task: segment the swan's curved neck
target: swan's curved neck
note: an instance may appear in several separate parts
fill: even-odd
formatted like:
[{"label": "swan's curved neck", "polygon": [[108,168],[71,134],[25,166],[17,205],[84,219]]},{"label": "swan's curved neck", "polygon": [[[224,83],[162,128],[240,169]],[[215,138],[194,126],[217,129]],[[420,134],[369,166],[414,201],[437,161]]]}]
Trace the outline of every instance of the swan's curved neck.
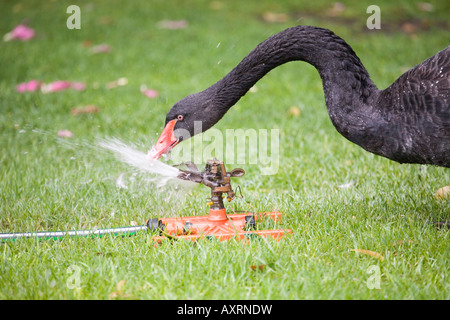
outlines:
[{"label": "swan's curved neck", "polygon": [[378,90],[370,79],[369,75],[359,59],[349,45],[342,39],[329,30],[320,28],[304,26],[290,28],[271,37],[260,44],[229,73],[225,77],[209,88],[205,90],[219,108],[227,109],[234,105],[254,84],[271,70],[287,62],[298,60],[307,62],[316,67],[322,79],[327,106],[333,123],[334,110],[348,107],[356,102],[365,104],[374,91]]}]

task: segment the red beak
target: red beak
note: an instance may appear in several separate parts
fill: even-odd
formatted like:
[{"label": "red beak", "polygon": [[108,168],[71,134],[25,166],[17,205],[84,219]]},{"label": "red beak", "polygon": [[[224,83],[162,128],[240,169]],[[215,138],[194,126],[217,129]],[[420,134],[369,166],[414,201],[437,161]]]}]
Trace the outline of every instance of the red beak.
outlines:
[{"label": "red beak", "polygon": [[148,155],[149,160],[159,159],[162,155],[167,153],[180,141],[174,137],[174,127],[177,121],[178,120],[174,119],[167,123],[157,142],[149,152]]}]

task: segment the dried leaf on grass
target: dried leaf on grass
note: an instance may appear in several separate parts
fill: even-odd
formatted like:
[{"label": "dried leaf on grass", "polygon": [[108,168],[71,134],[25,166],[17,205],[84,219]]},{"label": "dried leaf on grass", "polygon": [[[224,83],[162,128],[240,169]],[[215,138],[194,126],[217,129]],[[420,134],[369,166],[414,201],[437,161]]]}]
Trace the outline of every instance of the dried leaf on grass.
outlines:
[{"label": "dried leaf on grass", "polygon": [[286,115],[290,117],[299,117],[301,114],[301,110],[296,106],[292,106],[287,110]]},{"label": "dried leaf on grass", "polygon": [[417,31],[417,30],[416,26],[412,23],[408,22],[403,22],[401,26],[402,31],[403,31],[408,34],[412,35],[416,33]]},{"label": "dried leaf on grass", "polygon": [[384,261],[384,258],[380,253],[373,251],[362,249],[352,249],[349,251],[352,251],[368,255],[377,259],[381,259],[379,260]]},{"label": "dried leaf on grass", "polygon": [[445,199],[450,198],[450,186],[446,186],[437,190],[436,195],[435,193],[435,198],[439,200],[441,200]]},{"label": "dried leaf on grass", "polygon": [[333,5],[333,7],[327,10],[326,11],[326,15],[330,16],[331,17],[335,17],[340,15],[346,8],[344,4],[340,2],[335,2]]},{"label": "dried leaf on grass", "polygon": [[106,87],[108,88],[106,89],[112,89],[116,88],[120,86],[124,86],[128,84],[128,79],[124,77],[122,77],[114,81],[107,83]]},{"label": "dried leaf on grass", "polygon": [[183,29],[187,28],[189,24],[187,20],[162,20],[157,23],[158,28],[163,29],[175,30],[179,29]]},{"label": "dried leaf on grass", "polygon": [[72,115],[75,116],[82,114],[87,114],[98,113],[99,109],[98,107],[91,105],[90,105],[83,107],[75,108],[71,110]]},{"label": "dried leaf on grass", "polygon": [[272,23],[281,23],[285,22],[289,20],[289,15],[288,15],[284,13],[264,12],[266,13],[263,13],[262,17],[265,22]]},{"label": "dried leaf on grass", "polygon": [[118,282],[116,286],[117,291],[113,291],[109,296],[110,299],[119,298],[127,298],[131,296],[131,295],[125,293],[123,290],[126,283],[126,280],[122,280]]},{"label": "dried leaf on grass", "polygon": [[257,265],[259,266],[253,265],[251,265],[250,268],[254,271],[264,271],[264,270],[266,266],[267,265],[262,264],[264,265]]}]

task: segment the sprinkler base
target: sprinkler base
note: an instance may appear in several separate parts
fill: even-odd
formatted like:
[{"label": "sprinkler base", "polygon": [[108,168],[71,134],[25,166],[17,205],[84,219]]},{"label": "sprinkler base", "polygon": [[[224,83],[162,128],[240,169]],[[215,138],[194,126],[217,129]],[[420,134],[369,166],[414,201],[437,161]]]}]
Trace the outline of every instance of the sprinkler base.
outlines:
[{"label": "sprinkler base", "polygon": [[156,243],[160,243],[164,240],[171,239],[184,239],[188,240],[207,239],[215,239],[222,241],[233,239],[238,240],[249,240],[256,237],[271,237],[275,239],[280,239],[286,234],[292,234],[292,231],[288,229],[264,230],[255,230],[256,223],[267,218],[271,218],[276,222],[281,222],[282,212],[264,212],[255,214],[250,212],[237,214],[227,214],[225,209],[210,209],[208,216],[198,216],[171,218],[157,218],[147,220],[147,226],[152,231],[159,231],[163,235],[152,237]]}]

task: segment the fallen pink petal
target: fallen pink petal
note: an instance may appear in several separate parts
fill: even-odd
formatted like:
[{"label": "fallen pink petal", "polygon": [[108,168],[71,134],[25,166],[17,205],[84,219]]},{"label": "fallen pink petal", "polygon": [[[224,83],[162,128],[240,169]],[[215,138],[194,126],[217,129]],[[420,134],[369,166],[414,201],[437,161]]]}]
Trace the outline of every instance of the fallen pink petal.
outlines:
[{"label": "fallen pink petal", "polygon": [[84,90],[87,86],[85,84],[81,82],[61,81],[55,81],[48,84],[43,85],[42,88],[42,92],[47,93],[60,91],[68,89],[72,89],[80,91]]},{"label": "fallen pink petal", "polygon": [[32,81],[21,83],[16,86],[16,91],[18,91],[20,93],[29,92],[33,92],[38,90],[42,87],[43,83],[41,81],[35,80],[30,80]]},{"label": "fallen pink petal", "polygon": [[27,91],[27,83],[20,83],[20,84],[16,86],[16,91],[20,92],[18,93],[23,93]]},{"label": "fallen pink petal", "polygon": [[155,90],[151,89],[146,89],[142,91],[143,94],[150,98],[155,98],[159,96],[159,92]]},{"label": "fallen pink petal", "polygon": [[111,49],[109,45],[104,43],[95,46],[90,49],[91,53],[95,54],[100,53],[106,53],[110,52]]},{"label": "fallen pink petal", "polygon": [[72,132],[68,130],[59,130],[58,132],[58,136],[64,138],[72,138],[73,136]]},{"label": "fallen pink petal", "polygon": [[86,85],[84,83],[80,82],[72,82],[70,86],[72,89],[80,91],[84,90],[86,87]]},{"label": "fallen pink petal", "polygon": [[39,90],[43,84],[41,81],[35,80],[31,80],[26,84],[27,90],[31,92]]},{"label": "fallen pink petal", "polygon": [[19,24],[21,25],[16,26],[12,31],[4,35],[4,41],[8,41],[17,39],[23,41],[27,41],[33,38],[35,34],[35,31],[27,26],[23,24]]},{"label": "fallen pink petal", "polygon": [[45,93],[50,92],[54,92],[64,90],[70,88],[71,84],[69,81],[55,81],[48,84],[46,84],[42,87],[42,91]]}]

